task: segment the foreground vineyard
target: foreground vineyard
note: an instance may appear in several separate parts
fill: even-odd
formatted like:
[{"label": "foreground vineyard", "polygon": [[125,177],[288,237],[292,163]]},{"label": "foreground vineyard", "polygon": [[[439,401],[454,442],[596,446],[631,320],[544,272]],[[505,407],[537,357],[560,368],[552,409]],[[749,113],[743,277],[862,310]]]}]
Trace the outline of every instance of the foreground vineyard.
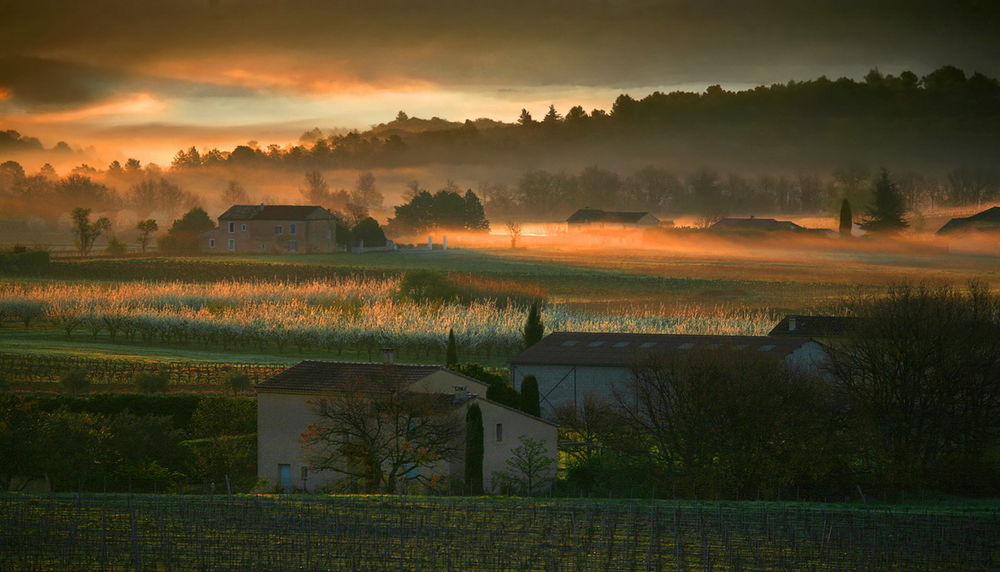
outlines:
[{"label": "foreground vineyard", "polygon": [[770,503],[598,502],[567,500],[350,497],[293,499],[268,497],[67,496],[7,496],[0,497],[0,567],[6,570],[87,569],[114,570],[344,569],[349,570],[554,570],[711,569],[858,570],[871,569],[984,570],[1000,566],[1000,514],[993,510],[959,513],[785,505]]},{"label": "foreground vineyard", "polygon": [[[347,277],[323,281],[301,282],[225,281],[205,284],[173,283],[131,283],[124,285],[86,283],[8,282],[0,284],[0,320],[27,328],[48,327],[62,336],[146,344],[192,344],[223,349],[285,350],[370,353],[387,344],[416,359],[437,356],[443,348],[448,328],[454,328],[461,352],[480,359],[509,356],[519,351],[525,310],[519,305],[488,298],[463,303],[415,301],[398,295],[399,278]],[[554,302],[546,307],[542,316],[548,330],[721,334],[764,334],[778,318],[773,313],[720,307],[642,308],[618,308],[614,315],[578,312]]]}]

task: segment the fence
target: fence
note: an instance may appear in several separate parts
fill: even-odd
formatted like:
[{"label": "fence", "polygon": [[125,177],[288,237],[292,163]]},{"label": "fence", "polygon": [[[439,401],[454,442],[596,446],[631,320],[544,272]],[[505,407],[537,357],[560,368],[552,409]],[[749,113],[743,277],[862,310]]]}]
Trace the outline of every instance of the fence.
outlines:
[{"label": "fence", "polygon": [[72,495],[24,496],[0,495],[0,570],[78,569],[125,570],[251,569],[440,570],[609,570],[710,569],[859,570],[870,569],[985,570],[1000,567],[1000,512],[987,510],[957,513],[752,503],[628,502],[478,498],[394,497],[267,497],[127,495]]}]

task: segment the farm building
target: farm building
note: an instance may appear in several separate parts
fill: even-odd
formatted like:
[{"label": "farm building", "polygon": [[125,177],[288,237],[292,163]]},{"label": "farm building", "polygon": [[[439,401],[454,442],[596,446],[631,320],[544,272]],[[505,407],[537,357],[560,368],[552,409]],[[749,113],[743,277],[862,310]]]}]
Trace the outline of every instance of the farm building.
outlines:
[{"label": "farm building", "polygon": [[583,208],[574,213],[566,220],[569,231],[598,229],[609,230],[616,230],[639,229],[655,227],[660,224],[659,219],[648,212],[616,212],[597,209]]},{"label": "farm building", "polygon": [[936,234],[941,235],[946,235],[961,234],[975,232],[987,232],[1000,234],[1000,206],[995,206],[968,217],[953,218],[940,228]]},{"label": "farm building", "polygon": [[852,326],[856,323],[857,318],[837,316],[787,315],[768,333],[768,336],[788,336],[804,338],[832,338],[841,337],[847,334]]},{"label": "farm building", "polygon": [[800,232],[809,230],[791,221],[781,221],[770,218],[758,218],[751,216],[748,218],[723,218],[710,226],[709,230],[715,231],[734,232]]},{"label": "farm building", "polygon": [[203,253],[258,253],[333,252],[337,250],[335,216],[323,207],[295,205],[234,205],[220,215],[218,228],[199,234],[199,248]]},{"label": "farm building", "polygon": [[[318,422],[317,405],[320,400],[366,399],[401,393],[436,397],[435,414],[454,415],[462,424],[462,443],[456,445],[459,451],[464,452],[464,421],[467,408],[475,402],[481,409],[484,429],[483,482],[486,491],[493,489],[492,475],[494,471],[504,471],[512,450],[521,444],[520,437],[527,437],[543,443],[547,456],[556,459],[557,425],[486,398],[487,384],[436,365],[409,365],[392,363],[391,352],[382,363],[361,363],[304,361],[256,385],[258,400],[258,476],[286,491],[296,490],[315,491],[327,488],[343,478],[337,471],[312,471],[301,437],[312,423]],[[458,458],[450,462],[440,462],[419,475],[409,471],[400,485],[416,482],[418,478],[441,477],[447,482],[462,483],[464,476],[464,459]]]},{"label": "farm building", "polygon": [[628,391],[634,378],[634,368],[651,359],[671,359],[692,352],[717,352],[721,354],[743,351],[771,357],[792,367],[811,371],[819,368],[826,355],[821,345],[807,338],[778,337],[617,333],[554,332],[509,361],[513,385],[519,389],[525,376],[532,375],[537,379],[543,415],[551,415],[556,407],[566,403],[582,404],[587,395],[608,399]]}]

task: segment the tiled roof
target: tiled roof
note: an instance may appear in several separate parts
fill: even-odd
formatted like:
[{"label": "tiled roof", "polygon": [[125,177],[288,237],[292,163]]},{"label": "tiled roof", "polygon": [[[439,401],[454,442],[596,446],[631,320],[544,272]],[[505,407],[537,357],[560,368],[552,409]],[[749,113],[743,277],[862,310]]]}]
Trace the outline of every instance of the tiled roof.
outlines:
[{"label": "tiled roof", "polygon": [[834,316],[787,315],[769,332],[768,336],[824,337],[836,337],[845,335],[852,325],[856,323],[857,318]]},{"label": "tiled roof", "polygon": [[606,333],[554,332],[510,360],[510,364],[565,365],[580,365],[622,367],[630,367],[650,356],[671,355],[685,351],[750,351],[782,359],[809,342],[808,338],[749,336],[725,336],[670,334]]},{"label": "tiled roof", "polygon": [[293,366],[256,385],[257,391],[276,391],[315,392],[338,391],[398,391],[444,368],[436,365],[419,365],[317,361],[307,360]]},{"label": "tiled roof", "polygon": [[321,206],[297,205],[233,205],[218,218],[228,220],[301,220],[334,218],[329,212]]},{"label": "tiled roof", "polygon": [[767,218],[752,218],[723,218],[710,227],[711,230],[738,231],[746,230],[763,231],[792,231],[805,230],[804,228],[790,221],[779,221],[775,219]]},{"label": "tiled roof", "polygon": [[568,223],[607,222],[622,223],[638,223],[641,219],[647,215],[653,216],[648,212],[622,212],[606,211],[598,209],[580,209],[570,216],[567,220]]}]

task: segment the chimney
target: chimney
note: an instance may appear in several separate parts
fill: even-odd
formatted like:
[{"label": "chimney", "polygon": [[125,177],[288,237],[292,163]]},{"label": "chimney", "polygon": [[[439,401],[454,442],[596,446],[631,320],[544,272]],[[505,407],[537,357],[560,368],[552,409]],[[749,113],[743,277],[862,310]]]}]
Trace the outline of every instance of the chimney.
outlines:
[{"label": "chimney", "polygon": [[388,365],[394,364],[395,356],[395,348],[382,348],[382,352],[383,364]]},{"label": "chimney", "polygon": [[796,331],[797,325],[797,323],[796,316],[789,316],[788,323],[788,332],[792,332]]}]

